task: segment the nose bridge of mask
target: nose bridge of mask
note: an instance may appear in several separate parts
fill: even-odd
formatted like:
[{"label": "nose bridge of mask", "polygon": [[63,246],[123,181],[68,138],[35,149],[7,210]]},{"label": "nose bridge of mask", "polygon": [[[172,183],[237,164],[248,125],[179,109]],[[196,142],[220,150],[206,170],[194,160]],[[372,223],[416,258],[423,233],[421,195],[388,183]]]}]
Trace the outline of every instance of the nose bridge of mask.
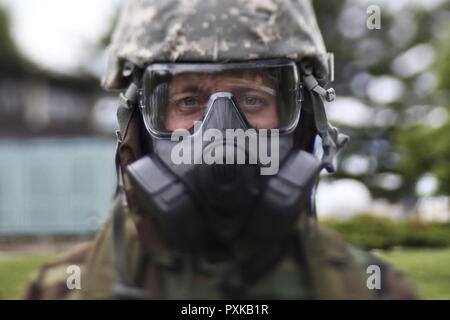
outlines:
[{"label": "nose bridge of mask", "polygon": [[212,128],[217,129],[221,131],[228,129],[247,129],[248,126],[237,106],[234,103],[232,94],[227,92],[218,92],[211,95],[203,122],[203,130]]}]

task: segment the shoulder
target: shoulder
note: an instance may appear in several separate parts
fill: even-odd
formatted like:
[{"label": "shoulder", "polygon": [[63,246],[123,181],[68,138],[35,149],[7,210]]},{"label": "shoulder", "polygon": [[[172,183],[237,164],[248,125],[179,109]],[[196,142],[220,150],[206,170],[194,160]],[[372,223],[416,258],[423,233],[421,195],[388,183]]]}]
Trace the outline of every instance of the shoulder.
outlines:
[{"label": "shoulder", "polygon": [[[404,273],[376,256],[372,253],[363,250],[348,243],[347,247],[350,254],[360,267],[366,274],[367,282],[371,284],[375,298],[380,299],[399,299],[406,300],[419,298],[411,282],[407,278]],[[379,281],[377,278],[379,275]]]},{"label": "shoulder", "polygon": [[348,243],[334,231],[314,223],[303,231],[303,245],[307,261],[308,259],[313,280],[316,277],[317,291],[326,298],[371,299],[416,299],[417,295],[414,289],[403,273],[388,264],[371,253]]}]

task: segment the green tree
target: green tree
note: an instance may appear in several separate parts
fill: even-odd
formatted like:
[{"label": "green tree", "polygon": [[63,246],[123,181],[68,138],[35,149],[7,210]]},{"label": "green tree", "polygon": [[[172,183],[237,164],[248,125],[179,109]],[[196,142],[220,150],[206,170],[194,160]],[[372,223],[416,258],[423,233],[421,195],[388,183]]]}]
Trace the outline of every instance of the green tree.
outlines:
[{"label": "green tree", "polygon": [[[402,157],[400,172],[405,176],[408,181],[413,181],[419,175],[428,173],[433,175],[437,179],[438,183],[437,193],[447,195],[450,193],[450,123],[447,119],[445,123],[437,127],[432,127],[421,124],[407,127],[399,131],[396,143]],[[438,76],[438,90],[436,94],[443,102],[443,106],[439,107],[438,112],[443,117],[447,117],[450,113],[450,105],[449,101],[450,91],[450,27],[447,37],[438,45],[439,51],[435,66]]]},{"label": "green tree", "polygon": [[[393,10],[387,5],[381,5],[381,30],[369,30],[366,25],[368,2],[359,0],[336,1],[314,0],[314,4],[320,25],[329,51],[335,52],[336,61],[336,81],[333,85],[339,97],[346,96],[361,102],[368,107],[370,114],[367,124],[359,125],[346,123],[336,124],[351,136],[351,141],[340,155],[340,167],[338,172],[333,178],[353,178],[361,181],[368,187],[374,197],[381,197],[394,201],[401,201],[407,204],[414,204],[417,198],[415,191],[416,184],[424,174],[429,173],[435,176],[439,183],[438,193],[449,195],[449,150],[450,146],[449,123],[443,120],[448,112],[448,94],[450,79],[450,61],[449,38],[442,38],[450,12],[450,2],[442,2],[434,7],[425,7],[416,1],[409,3],[398,10]],[[388,101],[379,100],[377,96],[370,92],[371,86],[381,79],[387,79],[390,86],[397,86],[400,93]],[[368,164],[365,170],[357,172],[353,171],[350,160],[357,154],[366,160]],[[438,61],[432,64],[419,68],[427,60]],[[434,86],[438,77],[439,86]],[[408,58],[415,55],[416,60]],[[445,108],[440,107],[447,104]]]},{"label": "green tree", "polygon": [[31,63],[22,55],[20,51],[17,47],[11,35],[10,23],[10,19],[8,11],[4,7],[0,6],[0,41],[1,45],[0,52],[0,69],[4,77],[6,74],[17,73],[22,73],[23,71],[31,66]]}]

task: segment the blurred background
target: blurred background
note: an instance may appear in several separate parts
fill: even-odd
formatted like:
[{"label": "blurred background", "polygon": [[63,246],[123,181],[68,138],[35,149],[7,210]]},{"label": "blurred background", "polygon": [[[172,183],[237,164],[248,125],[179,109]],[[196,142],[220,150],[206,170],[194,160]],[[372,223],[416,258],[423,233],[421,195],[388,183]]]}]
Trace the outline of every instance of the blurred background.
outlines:
[{"label": "blurred background", "polygon": [[[342,1],[314,0],[313,2],[328,50],[335,53],[337,101],[327,106],[331,121],[353,138],[340,155],[338,173],[333,175],[324,174],[317,195],[318,217],[351,242],[371,250],[404,271],[412,278],[424,298],[450,299],[450,210],[449,205],[450,183],[450,0],[421,0],[350,0]],[[106,218],[115,185],[114,164],[117,94],[103,91],[98,82],[105,69],[106,59],[105,49],[109,41],[120,4],[119,0],[38,0],[0,0],[0,299],[19,298],[24,284],[37,267],[76,242],[91,238]],[[372,5],[380,6],[381,29],[370,30],[366,24],[368,17],[367,8]]]}]

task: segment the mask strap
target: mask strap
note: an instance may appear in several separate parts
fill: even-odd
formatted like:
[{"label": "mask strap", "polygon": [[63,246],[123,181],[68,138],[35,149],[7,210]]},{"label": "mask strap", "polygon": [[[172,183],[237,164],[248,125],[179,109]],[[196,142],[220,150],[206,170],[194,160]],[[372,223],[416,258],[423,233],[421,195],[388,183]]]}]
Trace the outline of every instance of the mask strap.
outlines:
[{"label": "mask strap", "polygon": [[121,170],[120,165],[119,149],[121,144],[122,143],[127,131],[133,112],[138,102],[138,97],[139,93],[138,86],[136,82],[131,82],[129,86],[125,92],[121,92],[119,98],[119,105],[117,111],[117,117],[119,128],[116,132],[117,143],[115,159],[116,177],[116,190],[115,194],[117,195],[120,191],[123,185]]},{"label": "mask strap", "polygon": [[324,104],[323,99],[329,102],[333,101],[336,96],[334,88],[326,89],[320,86],[313,74],[313,68],[311,63],[301,63],[300,67],[302,71],[302,81],[306,88],[311,94],[312,107],[316,129],[322,140],[323,153],[321,166],[329,172],[335,172],[334,159],[337,153],[346,143],[350,139],[346,134],[339,133],[338,129],[332,126],[328,121]]},{"label": "mask strap", "polygon": [[119,142],[121,142],[125,136],[132,113],[134,109],[138,102],[138,85],[133,81],[129,86],[125,92],[121,92],[119,98],[119,106],[117,112],[117,116],[119,128],[116,132],[117,137]]},{"label": "mask strap", "polygon": [[133,285],[126,275],[126,264],[124,242],[124,228],[125,220],[123,206],[123,202],[125,201],[123,193],[119,193],[115,200],[113,211],[113,263],[116,280],[114,287],[114,293],[117,298],[122,299],[146,299],[147,297],[145,291],[140,288]]}]

